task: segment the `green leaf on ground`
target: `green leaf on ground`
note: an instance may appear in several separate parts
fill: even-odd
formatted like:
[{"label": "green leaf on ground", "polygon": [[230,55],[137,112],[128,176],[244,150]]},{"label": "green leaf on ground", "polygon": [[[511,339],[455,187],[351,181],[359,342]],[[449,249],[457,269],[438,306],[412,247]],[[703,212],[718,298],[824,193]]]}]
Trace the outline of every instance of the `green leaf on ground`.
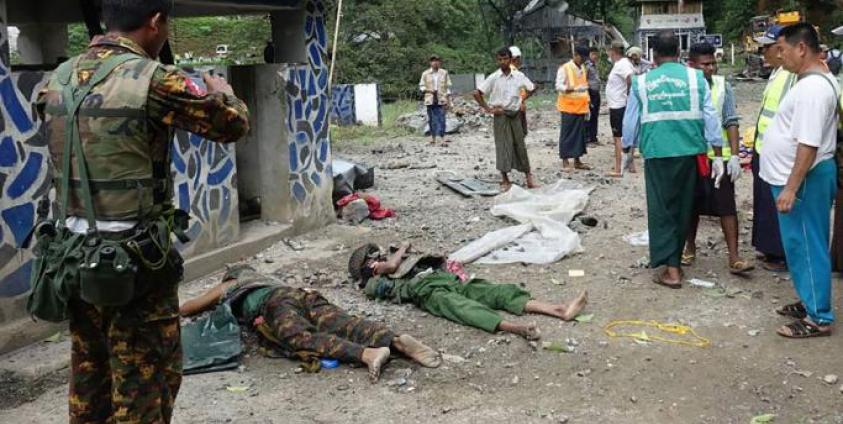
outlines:
[{"label": "green leaf on ground", "polygon": [[752,418],[750,424],[758,424],[771,423],[775,421],[776,415],[774,414],[762,414],[764,415],[759,415]]},{"label": "green leaf on ground", "polygon": [[572,351],[565,345],[558,342],[544,342],[542,346],[544,350],[547,350],[552,352],[563,353],[568,353]]},{"label": "green leaf on ground", "polygon": [[240,393],[245,392],[249,389],[249,386],[226,386],[226,390],[230,392],[236,393]]},{"label": "green leaf on ground", "polygon": [[575,319],[576,321],[582,323],[586,323],[591,322],[594,317],[594,314],[580,314],[582,315],[578,315]]}]

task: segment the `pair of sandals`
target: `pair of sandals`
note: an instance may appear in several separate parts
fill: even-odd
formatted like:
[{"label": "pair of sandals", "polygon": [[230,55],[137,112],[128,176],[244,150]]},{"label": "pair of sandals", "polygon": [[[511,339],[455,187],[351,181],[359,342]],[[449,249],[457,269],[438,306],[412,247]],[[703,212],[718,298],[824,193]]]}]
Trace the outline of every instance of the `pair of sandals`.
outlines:
[{"label": "pair of sandals", "polygon": [[[743,276],[747,273],[755,269],[755,265],[747,260],[739,259],[729,264],[729,272],[734,275]],[[692,266],[696,259],[696,255],[687,251],[682,253],[681,264],[684,266]]]},{"label": "pair of sandals", "polygon": [[777,334],[786,338],[800,339],[818,337],[826,337],[830,336],[832,332],[829,326],[824,328],[808,320],[807,310],[801,302],[785,305],[775,311],[780,315],[797,319],[791,323],[784,326],[789,332],[785,332],[781,329],[777,330]]}]

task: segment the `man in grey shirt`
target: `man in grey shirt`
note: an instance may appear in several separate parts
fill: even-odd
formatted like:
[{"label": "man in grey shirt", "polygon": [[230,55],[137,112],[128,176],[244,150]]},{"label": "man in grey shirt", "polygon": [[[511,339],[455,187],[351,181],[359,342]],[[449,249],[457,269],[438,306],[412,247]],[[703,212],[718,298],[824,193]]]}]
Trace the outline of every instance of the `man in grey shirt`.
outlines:
[{"label": "man in grey shirt", "polygon": [[589,49],[589,58],[586,62],[588,86],[589,86],[590,106],[590,114],[591,118],[587,127],[587,143],[599,144],[597,136],[598,132],[598,120],[601,103],[600,91],[601,87],[601,82],[599,77],[598,66],[600,58],[600,50],[594,46]]}]

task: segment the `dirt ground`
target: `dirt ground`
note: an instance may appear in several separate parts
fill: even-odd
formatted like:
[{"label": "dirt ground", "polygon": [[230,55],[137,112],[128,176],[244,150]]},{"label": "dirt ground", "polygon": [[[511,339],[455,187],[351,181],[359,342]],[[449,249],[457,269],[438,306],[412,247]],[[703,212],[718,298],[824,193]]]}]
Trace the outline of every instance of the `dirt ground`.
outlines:
[{"label": "dirt ground", "polygon": [[[493,141],[489,129],[466,131],[453,137],[450,147],[429,146],[423,137],[383,139],[367,145],[344,140],[335,143],[334,155],[378,167],[373,190],[399,216],[382,222],[366,222],[360,227],[331,226],[269,249],[249,261],[295,285],[317,288],[337,304],[416,336],[449,356],[441,369],[424,369],[397,357],[387,367],[379,385],[369,385],[364,370],[344,367],[315,374],[297,373],[294,361],[264,358],[251,351],[238,371],[185,377],[177,404],[175,423],[473,423],[477,422],[630,423],[746,423],[761,414],[776,414],[775,423],[843,423],[843,386],[822,381],[829,374],[843,375],[843,335],[807,341],[787,341],[773,331],[784,322],[772,309],[795,299],[789,278],[757,270],[746,280],[727,273],[724,242],[716,220],[702,220],[698,263],[685,274],[714,282],[728,290],[729,297],[687,285],[681,290],[667,290],[650,283],[651,271],[640,266],[647,258],[647,248],[629,246],[622,236],[647,229],[642,172],[616,181],[601,176],[612,165],[608,115],[600,115],[600,146],[592,147],[586,159],[596,170],[572,175],[571,179],[596,187],[585,213],[598,219],[597,227],[573,226],[582,236],[585,252],[548,266],[500,265],[490,266],[468,265],[469,272],[498,281],[522,283],[538,299],[563,300],[586,288],[591,299],[585,313],[594,314],[592,322],[568,323],[536,315],[512,318],[539,323],[545,341],[571,345],[575,351],[563,354],[534,347],[518,337],[490,334],[437,318],[406,305],[371,303],[346,282],[345,265],[350,248],[369,239],[384,244],[408,239],[420,249],[450,252],[490,231],[510,224],[489,214],[491,199],[464,199],[433,181],[436,174],[447,170],[495,181]],[[653,320],[684,323],[712,342],[708,349],[659,342],[643,343],[607,336],[602,327],[614,320]],[[562,178],[557,152],[558,118],[548,102],[531,110],[528,146],[535,173],[547,185]],[[57,423],[66,421],[66,387],[52,384],[35,400],[0,412],[0,423]],[[748,240],[751,223],[751,174],[745,174],[738,183],[742,256],[755,257]],[[744,128],[753,125],[763,85],[743,82],[735,86]],[[183,285],[183,299],[197,294],[214,282],[219,275]],[[585,270],[585,278],[568,277],[571,269]],[[408,160],[414,167],[391,166]],[[834,305],[843,305],[838,289]]]}]

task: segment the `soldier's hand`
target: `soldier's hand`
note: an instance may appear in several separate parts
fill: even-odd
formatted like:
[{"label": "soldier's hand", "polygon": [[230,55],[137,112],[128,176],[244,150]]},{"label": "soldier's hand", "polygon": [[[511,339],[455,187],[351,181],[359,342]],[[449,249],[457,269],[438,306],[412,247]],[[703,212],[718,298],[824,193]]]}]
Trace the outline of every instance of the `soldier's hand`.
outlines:
[{"label": "soldier's hand", "polygon": [[223,77],[209,74],[205,73],[203,77],[208,89],[209,94],[220,93],[229,95],[233,96],[234,94],[233,88],[231,86]]}]

